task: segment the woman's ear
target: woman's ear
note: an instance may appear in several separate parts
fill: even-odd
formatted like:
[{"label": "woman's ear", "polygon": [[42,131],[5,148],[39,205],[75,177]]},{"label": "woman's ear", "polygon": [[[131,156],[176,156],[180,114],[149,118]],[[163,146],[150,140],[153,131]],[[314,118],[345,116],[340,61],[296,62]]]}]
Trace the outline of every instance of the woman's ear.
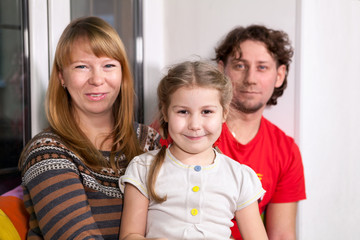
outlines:
[{"label": "woman's ear", "polygon": [[277,70],[277,78],[275,84],[275,88],[276,88],[280,87],[283,83],[285,79],[286,73],[286,66],[284,65],[280,65]]},{"label": "woman's ear", "polygon": [[58,77],[59,77],[61,86],[64,86],[65,84],[65,83],[62,72],[60,71],[59,70]]}]

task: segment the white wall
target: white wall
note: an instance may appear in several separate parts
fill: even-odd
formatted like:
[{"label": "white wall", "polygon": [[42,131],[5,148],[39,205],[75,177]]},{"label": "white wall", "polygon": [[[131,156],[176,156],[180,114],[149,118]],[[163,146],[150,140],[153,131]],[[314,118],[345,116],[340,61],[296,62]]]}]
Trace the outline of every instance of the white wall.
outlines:
[{"label": "white wall", "polygon": [[255,0],[251,1],[237,0],[153,0],[144,2],[145,76],[145,121],[151,122],[156,104],[156,86],[168,65],[198,55],[204,58],[213,58],[213,50],[219,39],[235,25],[246,25],[252,23],[263,23],[271,27],[282,29],[288,33],[296,49],[289,77],[289,86],[284,96],[279,99],[279,104],[264,114],[296,140],[302,153],[304,165],[308,199],[300,203],[298,214],[298,240],[337,239],[359,239],[360,229],[357,225],[360,221],[360,188],[356,177],[360,169],[360,129],[359,125],[360,109],[357,105],[360,101],[360,0]]},{"label": "white wall", "polygon": [[301,202],[300,221],[300,233],[301,239],[342,239],[351,240],[360,238],[360,206],[360,190],[358,177],[360,168],[360,128],[359,124],[360,112],[360,58],[360,0],[355,0],[302,0],[301,29],[301,60],[299,64],[301,68],[300,83],[300,124],[299,133],[301,149],[306,172],[306,181],[308,200]]},{"label": "white wall", "polygon": [[156,98],[156,88],[161,76],[161,70],[164,65],[164,55],[166,50],[164,47],[164,18],[163,14],[164,10],[163,4],[164,0],[156,0],[146,1],[143,1],[143,29],[144,63],[144,113],[145,123],[151,123],[155,115],[155,111],[157,103]]}]

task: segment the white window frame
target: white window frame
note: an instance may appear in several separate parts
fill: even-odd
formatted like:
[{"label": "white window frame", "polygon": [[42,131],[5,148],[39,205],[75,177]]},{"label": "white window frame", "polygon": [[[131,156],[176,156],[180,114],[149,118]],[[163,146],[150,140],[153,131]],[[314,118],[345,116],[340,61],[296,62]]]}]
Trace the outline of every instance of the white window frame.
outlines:
[{"label": "white window frame", "polygon": [[29,40],[30,62],[30,71],[31,103],[31,135],[34,136],[48,125],[46,119],[44,108],[44,102],[54,55],[58,39],[66,25],[70,22],[70,0],[29,0]]}]

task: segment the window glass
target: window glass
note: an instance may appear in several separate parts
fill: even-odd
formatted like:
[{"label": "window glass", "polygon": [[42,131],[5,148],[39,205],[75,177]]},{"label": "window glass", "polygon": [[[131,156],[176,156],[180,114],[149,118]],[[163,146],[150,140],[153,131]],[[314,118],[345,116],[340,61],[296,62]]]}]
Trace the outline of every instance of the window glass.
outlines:
[{"label": "window glass", "polygon": [[29,75],[27,71],[28,68],[27,55],[24,51],[24,39],[26,20],[26,16],[25,7],[26,1],[14,0],[1,0],[0,4],[0,96],[0,182],[1,180],[0,195],[6,189],[16,186],[19,182],[19,173],[17,169],[18,160],[24,144],[30,137],[30,116],[28,87]]}]

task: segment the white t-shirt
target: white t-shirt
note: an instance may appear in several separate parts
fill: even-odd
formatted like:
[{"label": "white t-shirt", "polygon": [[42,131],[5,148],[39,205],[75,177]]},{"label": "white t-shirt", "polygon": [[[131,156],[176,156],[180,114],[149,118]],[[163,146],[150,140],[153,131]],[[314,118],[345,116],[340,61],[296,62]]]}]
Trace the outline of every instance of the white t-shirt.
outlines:
[{"label": "white t-shirt", "polygon": [[[233,160],[226,156],[215,151],[216,157],[213,164],[207,166],[185,165],[175,158],[167,148],[166,157],[158,175],[155,186],[156,193],[160,196],[167,195],[167,200],[160,204],[150,199],[149,204],[146,231],[146,238],[164,237],[171,239],[229,239],[231,234],[230,227],[234,225],[231,221],[234,216],[235,212],[249,205],[260,198],[265,192],[258,177],[252,169]],[[125,183],[131,183],[145,196],[149,198],[146,185],[148,173],[151,163],[159,150],[148,152],[136,157],[132,160],[127,168],[125,175],[120,178],[120,187],[123,192]]]}]

